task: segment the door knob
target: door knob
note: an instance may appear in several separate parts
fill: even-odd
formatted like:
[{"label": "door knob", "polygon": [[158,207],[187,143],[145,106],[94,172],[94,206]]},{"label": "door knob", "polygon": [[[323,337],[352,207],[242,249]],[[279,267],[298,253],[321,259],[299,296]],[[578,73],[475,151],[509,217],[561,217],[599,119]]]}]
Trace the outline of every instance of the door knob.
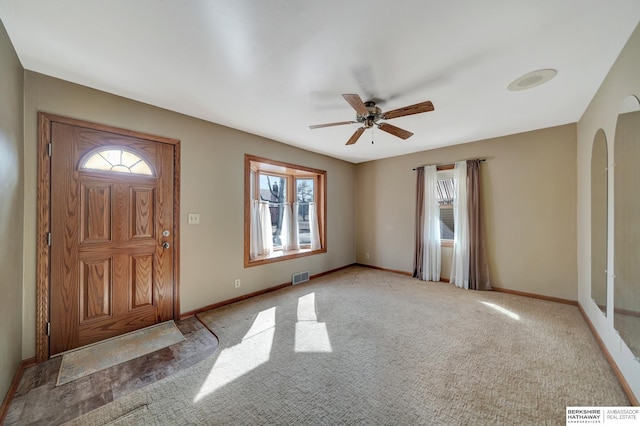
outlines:
[{"label": "door knob", "polygon": [[164,249],[168,249],[170,247],[170,243],[168,242],[164,242],[162,245]]}]

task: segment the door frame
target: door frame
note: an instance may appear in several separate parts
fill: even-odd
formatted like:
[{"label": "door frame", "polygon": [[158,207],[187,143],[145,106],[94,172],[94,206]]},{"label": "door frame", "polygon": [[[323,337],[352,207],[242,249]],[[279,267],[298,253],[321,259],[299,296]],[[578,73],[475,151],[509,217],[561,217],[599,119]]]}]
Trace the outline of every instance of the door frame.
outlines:
[{"label": "door frame", "polygon": [[174,220],[172,233],[173,237],[173,319],[177,321],[180,317],[179,277],[180,244],[179,240],[180,208],[180,140],[104,125],[42,112],[38,112],[37,183],[36,265],[36,362],[40,363],[49,359],[49,336],[47,332],[50,315],[50,247],[48,243],[51,221],[51,158],[49,154],[49,148],[51,141],[51,126],[54,122],[148,140],[154,142],[173,145],[174,172],[173,181],[173,206]]}]

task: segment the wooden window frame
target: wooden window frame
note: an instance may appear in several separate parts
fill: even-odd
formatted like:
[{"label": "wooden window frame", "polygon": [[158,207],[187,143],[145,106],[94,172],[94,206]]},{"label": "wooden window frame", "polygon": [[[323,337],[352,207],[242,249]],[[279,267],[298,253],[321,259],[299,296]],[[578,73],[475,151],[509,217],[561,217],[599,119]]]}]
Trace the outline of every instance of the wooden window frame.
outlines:
[{"label": "wooden window frame", "polygon": [[[326,171],[308,167],[255,156],[245,153],[245,165],[244,172],[245,176],[244,193],[244,267],[252,267],[326,252],[326,236],[327,198]],[[315,250],[307,248],[286,251],[279,249],[267,257],[250,258],[251,201],[253,196],[251,189],[259,192],[259,178],[261,173],[273,176],[287,177],[287,199],[289,203],[295,201],[295,178],[314,178],[314,196],[318,211],[319,236],[322,248]],[[255,172],[252,182],[252,172]]]}]

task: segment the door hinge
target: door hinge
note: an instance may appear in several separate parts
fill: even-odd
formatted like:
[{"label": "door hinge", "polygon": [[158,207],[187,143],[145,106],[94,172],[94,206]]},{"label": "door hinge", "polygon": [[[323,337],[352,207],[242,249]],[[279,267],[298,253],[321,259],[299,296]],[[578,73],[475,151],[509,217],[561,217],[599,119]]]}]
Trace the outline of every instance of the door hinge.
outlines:
[{"label": "door hinge", "polygon": [[52,155],[52,143],[48,143],[47,148],[48,152],[48,156],[51,157]]},{"label": "door hinge", "polygon": [[49,322],[47,322],[46,327],[46,335],[49,336],[51,335],[51,323]]},{"label": "door hinge", "polygon": [[51,246],[52,242],[52,234],[49,232],[47,235],[47,245],[50,246]]}]

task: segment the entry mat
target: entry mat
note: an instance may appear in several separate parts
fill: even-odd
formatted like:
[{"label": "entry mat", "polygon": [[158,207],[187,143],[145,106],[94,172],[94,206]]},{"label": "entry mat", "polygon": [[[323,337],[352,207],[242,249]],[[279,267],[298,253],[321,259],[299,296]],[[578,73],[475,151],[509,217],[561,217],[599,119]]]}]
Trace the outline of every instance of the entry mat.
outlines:
[{"label": "entry mat", "polygon": [[61,364],[56,385],[57,386],[73,381],[96,372],[153,352],[185,340],[185,338],[172,320],[122,335],[88,346],[64,353]]}]

